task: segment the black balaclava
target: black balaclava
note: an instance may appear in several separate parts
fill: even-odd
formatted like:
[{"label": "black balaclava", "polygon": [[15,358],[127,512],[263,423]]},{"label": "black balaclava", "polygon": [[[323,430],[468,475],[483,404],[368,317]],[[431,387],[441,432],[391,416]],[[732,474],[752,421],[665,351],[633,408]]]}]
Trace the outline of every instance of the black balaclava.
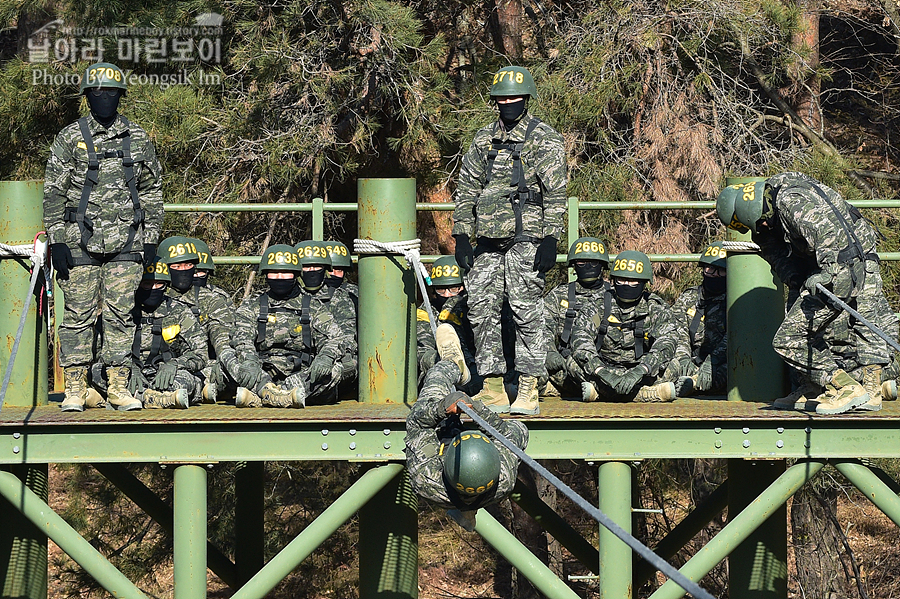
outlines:
[{"label": "black balaclava", "polygon": [[182,270],[170,269],[171,282],[171,286],[179,292],[184,293],[194,285],[194,277],[195,267],[192,265],[190,269]]},{"label": "black balaclava", "polygon": [[643,293],[646,283],[645,281],[640,281],[638,285],[632,286],[618,283],[615,278],[613,281],[617,299],[623,303],[629,304],[637,301]]},{"label": "black balaclava", "polygon": [[105,127],[109,127],[115,120],[117,115],[117,110],[122,93],[121,89],[114,89],[87,90],[85,95],[90,108],[91,113],[97,121]]},{"label": "black balaclava", "polygon": [[337,277],[330,275],[325,278],[324,284],[329,287],[334,289],[338,288],[342,285],[344,280],[343,277]]},{"label": "black balaclava", "polygon": [[717,296],[726,292],[727,279],[723,276],[719,277],[711,277],[704,275],[702,285],[707,294],[711,296]]},{"label": "black balaclava", "polygon": [[309,292],[315,292],[319,290],[325,282],[326,270],[322,268],[320,269],[300,272],[300,276],[304,289]]},{"label": "black balaclava", "polygon": [[196,269],[193,281],[193,285],[197,287],[208,287],[209,274],[206,274],[206,276],[197,276],[201,272],[209,272],[207,271],[201,271],[200,269]]},{"label": "black balaclava", "polygon": [[438,311],[442,310],[446,302],[450,298],[447,298],[437,294],[436,293],[431,301],[432,306],[438,310]]},{"label": "black balaclava", "polygon": [[274,279],[266,277],[268,278],[266,279],[270,289],[269,294],[273,299],[282,300],[295,296],[299,291],[296,277],[288,279]]},{"label": "black balaclava", "polygon": [[136,293],[136,301],[141,307],[144,312],[153,312],[163,303],[166,287],[164,286],[157,289],[146,289],[139,287]]},{"label": "black balaclava", "polygon": [[603,263],[599,261],[591,261],[586,264],[581,265],[577,264],[573,264],[573,268],[580,285],[588,289],[596,289],[603,285],[602,274],[604,267]]},{"label": "black balaclava", "polygon": [[506,130],[511,130],[524,113],[526,108],[527,101],[524,97],[522,100],[514,102],[503,104],[498,103],[499,117]]}]

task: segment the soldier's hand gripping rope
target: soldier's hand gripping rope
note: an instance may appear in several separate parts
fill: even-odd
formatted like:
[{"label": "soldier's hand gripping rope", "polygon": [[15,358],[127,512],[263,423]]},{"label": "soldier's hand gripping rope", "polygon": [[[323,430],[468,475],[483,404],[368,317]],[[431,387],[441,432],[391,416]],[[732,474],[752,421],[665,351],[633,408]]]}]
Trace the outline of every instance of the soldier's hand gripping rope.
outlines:
[{"label": "soldier's hand gripping rope", "polygon": [[640,556],[697,599],[714,599],[711,594],[689,579],[633,536],[623,529],[596,507],[592,505],[554,475],[529,456],[478,415],[474,410],[462,402],[458,402],[456,407],[472,418],[476,424],[549,482],[627,545]]}]

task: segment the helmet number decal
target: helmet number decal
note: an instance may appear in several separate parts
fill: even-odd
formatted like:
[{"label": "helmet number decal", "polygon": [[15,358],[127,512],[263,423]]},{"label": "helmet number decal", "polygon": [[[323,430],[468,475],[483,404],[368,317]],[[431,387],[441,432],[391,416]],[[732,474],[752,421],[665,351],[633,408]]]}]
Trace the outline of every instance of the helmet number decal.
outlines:
[{"label": "helmet number decal", "polygon": [[493,85],[503,81],[506,77],[510,82],[514,82],[518,84],[524,84],[524,76],[522,72],[512,71],[503,70],[496,73],[493,79]]},{"label": "helmet number decal", "polygon": [[293,252],[273,252],[268,255],[267,265],[280,264],[291,264],[296,265],[300,262],[297,253]]},{"label": "helmet number decal", "polygon": [[116,69],[106,67],[104,68],[98,68],[90,69],[88,73],[88,80],[92,81],[100,79],[111,80],[118,82],[122,82],[122,72]]},{"label": "helmet number decal", "polygon": [[446,264],[444,265],[440,265],[433,267],[430,276],[432,279],[444,277],[448,278],[451,277],[460,277],[459,265],[452,265]]},{"label": "helmet number decal", "polygon": [[307,246],[302,249],[303,255],[305,257],[327,258],[331,256],[327,248],[322,246]]},{"label": "helmet number decal", "polygon": [[188,253],[198,253],[194,244],[189,242],[187,243],[181,243],[169,246],[169,258],[175,258],[179,256],[182,256]]},{"label": "helmet number decal", "polygon": [[200,260],[203,264],[211,262],[210,261],[210,255],[207,253],[203,252],[199,252]]},{"label": "helmet number decal", "polygon": [[715,246],[710,246],[705,250],[704,256],[709,256],[726,258],[726,251],[724,248],[720,248]]},{"label": "helmet number decal", "polygon": [[594,242],[580,242],[575,244],[574,254],[585,253],[605,253],[606,251],[602,243]]},{"label": "helmet number decal", "polygon": [[348,256],[348,251],[346,247],[341,245],[327,245],[326,249],[330,255],[336,254],[344,256]]},{"label": "helmet number decal", "polygon": [[145,272],[148,274],[155,274],[168,275],[169,273],[167,264],[161,261],[158,261],[150,265],[145,268]]},{"label": "helmet number decal", "polygon": [[642,261],[637,261],[633,259],[627,260],[623,259],[621,260],[616,260],[613,269],[614,272],[620,272],[624,271],[640,273],[644,272],[644,265]]}]

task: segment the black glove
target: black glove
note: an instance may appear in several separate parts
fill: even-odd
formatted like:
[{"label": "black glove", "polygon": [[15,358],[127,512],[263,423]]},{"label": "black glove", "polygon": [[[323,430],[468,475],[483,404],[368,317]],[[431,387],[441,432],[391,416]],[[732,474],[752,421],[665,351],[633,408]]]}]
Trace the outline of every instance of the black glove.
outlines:
[{"label": "black glove", "polygon": [[469,236],[465,234],[459,234],[453,236],[456,242],[455,253],[455,258],[458,264],[465,274],[470,271],[474,264],[474,249],[470,242]]},{"label": "black glove", "polygon": [[131,371],[131,375],[129,379],[128,388],[129,392],[134,396],[138,391],[142,391],[149,386],[149,382],[142,372],[140,368],[132,365]]},{"label": "black glove", "polygon": [[565,362],[561,354],[555,351],[551,350],[547,352],[547,356],[545,362],[546,369],[550,372],[553,373],[563,370],[565,367]]},{"label": "black glove", "polygon": [[627,395],[631,394],[642,380],[648,373],[647,369],[643,365],[639,365],[630,369],[620,376],[613,387],[616,392],[621,395]]},{"label": "black glove", "polygon": [[56,270],[58,278],[64,279],[68,279],[69,275],[69,269],[73,264],[73,258],[70,248],[64,243],[54,243],[50,245],[51,261],[54,269]]},{"label": "black glove", "polygon": [[321,354],[315,358],[310,365],[309,372],[310,385],[314,386],[326,381],[332,376],[332,368],[335,362],[330,358]]},{"label": "black glove", "polygon": [[246,361],[241,363],[237,370],[235,379],[239,386],[249,389],[255,389],[262,377],[263,373],[259,365],[253,362]]},{"label": "black glove", "polygon": [[157,244],[148,244],[144,243],[143,246],[143,264],[146,266],[153,264],[157,256]]},{"label": "black glove", "polygon": [[173,363],[163,363],[158,369],[153,381],[153,386],[156,390],[163,391],[169,391],[175,381],[175,377],[177,370],[177,366]]},{"label": "black glove", "polygon": [[542,273],[546,273],[555,265],[557,256],[557,242],[556,238],[548,236],[543,238],[537,249],[533,266],[533,270]]}]

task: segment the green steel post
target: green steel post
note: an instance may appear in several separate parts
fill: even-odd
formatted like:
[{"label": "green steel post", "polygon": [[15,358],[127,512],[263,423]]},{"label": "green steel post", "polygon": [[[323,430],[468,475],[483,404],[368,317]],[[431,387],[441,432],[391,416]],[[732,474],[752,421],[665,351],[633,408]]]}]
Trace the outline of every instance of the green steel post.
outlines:
[{"label": "green steel post", "polygon": [[[679,571],[693,581],[699,581],[749,537],[757,527],[782,508],[787,500],[823,468],[825,461],[804,461],[796,464],[787,470],[772,484],[749,504],[742,512],[733,517],[725,527],[690,559]],[[655,592],[651,595],[649,599],[679,599],[685,595],[685,590],[669,579]]]},{"label": "green steel post", "polygon": [[[402,257],[387,255],[363,255],[359,259],[359,401],[367,403],[413,403],[416,395],[416,363],[415,314],[416,288],[415,273]],[[385,242],[409,241],[416,238],[415,179],[359,179],[358,184],[358,224],[359,238]]]},{"label": "green steel post", "polygon": [[868,468],[855,460],[833,460],[829,462],[896,524],[900,527],[900,499],[894,491],[880,479],[878,475]]},{"label": "green steel post", "polygon": [[360,581],[360,599],[415,599],[418,595],[418,498],[412,490],[405,471],[386,485],[359,510]]},{"label": "green steel post", "polygon": [[[787,599],[787,509],[783,503],[773,510],[772,516],[761,522],[744,541],[739,544],[729,556],[729,598],[734,599]],[[728,478],[731,482],[728,495],[728,508],[729,520],[736,518],[750,503],[752,499],[764,491],[785,473],[785,460],[749,461],[731,458],[728,462]]]},{"label": "green steel post", "polygon": [[264,500],[265,462],[244,462],[238,465],[235,475],[235,563],[240,584],[246,583],[264,566],[265,554]]},{"label": "green steel post", "polygon": [[[566,252],[579,237],[580,229],[580,224],[579,201],[577,197],[569,197],[567,209],[568,223],[568,228],[567,232],[568,242],[565,248]],[[566,269],[568,276],[570,282],[576,280],[575,272],[569,269],[567,264]]]},{"label": "green steel post", "polygon": [[531,489],[517,481],[510,498],[514,501],[528,514],[550,534],[582,564],[596,574],[599,572],[599,552],[588,542],[558,514],[552,509]]},{"label": "green steel post", "polygon": [[[632,553],[630,548],[616,536],[604,527],[600,527],[598,544],[600,557],[599,588],[601,599],[632,599]],[[598,481],[599,509],[628,533],[632,533],[632,469],[628,464],[620,462],[605,462],[600,464]]]},{"label": "green steel post", "polygon": [[312,221],[312,239],[318,241],[324,240],[324,198],[313,198],[312,203],[312,211],[311,215]]},{"label": "green steel post", "polygon": [[579,596],[551,570],[528,550],[520,541],[483,508],[477,511],[475,531],[534,585],[536,589],[548,599],[575,599]]},{"label": "green steel post", "polygon": [[[681,549],[717,515],[727,507],[728,493],[728,481],[726,480],[700,505],[689,514],[664,537],[653,550],[656,554],[668,561]],[[649,580],[657,570],[643,559],[636,559],[634,568],[634,588],[638,589]]]},{"label": "green steel post", "polygon": [[[48,549],[46,533],[33,523],[18,509],[9,509],[5,507],[0,510],[3,514],[0,538],[0,597],[24,599],[45,599],[48,595]],[[15,477],[18,485],[31,492],[40,501],[46,502],[49,495],[48,466],[11,465],[3,467],[0,471]]]},{"label": "green steel post", "polygon": [[[785,365],[772,347],[772,339],[784,316],[784,308],[782,284],[773,274],[770,267],[762,257],[755,253],[729,252],[727,258],[728,275],[727,288],[728,400],[771,401],[785,394]],[[751,241],[751,233],[741,234],[729,229],[727,233],[727,241]],[[725,185],[764,181],[764,178],[728,178]]]},{"label": "green steel post", "polygon": [[[174,520],[173,509],[160,498],[122,464],[114,463],[96,463],[92,466],[120,490],[158,524],[164,530],[172,536],[174,533]],[[224,582],[233,589],[239,588],[235,565],[211,543],[207,540],[208,567]],[[242,520],[239,512],[235,525],[237,530],[242,524]],[[239,511],[239,493],[235,511]]]},{"label": "green steel post", "polygon": [[[46,306],[40,306],[46,297],[38,295],[32,298],[8,389],[4,399],[4,405],[27,406],[48,405],[48,377],[46,320],[38,315],[46,313]],[[32,245],[37,234],[43,230],[43,183],[39,181],[2,181],[0,185],[0,242],[9,245]],[[0,318],[0,335],[5,341],[0,346],[0,379],[5,375],[31,279],[31,261],[27,258],[0,258],[0,305],[6,306]]]},{"label": "green steel post", "polygon": [[268,593],[333,533],[349,519],[388,483],[404,471],[403,464],[389,464],[369,470],[359,479],[258,572],[255,576],[233,595],[231,599],[261,599]]},{"label": "green steel post", "polygon": [[185,464],[176,466],[174,476],[174,520],[175,528],[173,537],[174,585],[174,599],[202,599],[206,598],[207,580],[207,478],[206,469],[200,465]]},{"label": "green steel post", "polygon": [[[117,599],[146,599],[145,595],[99,553],[95,548],[57,514],[37,495],[33,492],[16,476],[8,472],[0,471],[0,494],[35,526],[42,530],[57,546],[74,560],[104,588]],[[11,593],[5,585],[3,597],[37,597],[38,595],[20,595],[25,589],[19,589]],[[38,569],[42,569],[46,576],[46,556],[41,565],[41,558],[37,557],[28,565]],[[46,598],[46,584],[42,595]],[[25,567],[25,563],[19,562],[19,567]]]}]

